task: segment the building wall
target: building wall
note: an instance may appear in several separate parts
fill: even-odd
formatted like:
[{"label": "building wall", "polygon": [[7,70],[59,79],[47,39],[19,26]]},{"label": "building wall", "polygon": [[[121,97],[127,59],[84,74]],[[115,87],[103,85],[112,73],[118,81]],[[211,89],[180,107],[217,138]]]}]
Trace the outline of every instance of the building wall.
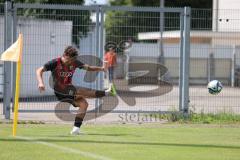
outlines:
[{"label": "building wall", "polygon": [[221,31],[232,32],[239,32],[240,30],[240,20],[239,22],[240,17],[239,15],[240,1],[238,0],[213,0],[213,31],[218,31],[223,32]]},{"label": "building wall", "polygon": [[[17,32],[22,32],[24,41],[22,62],[21,83],[20,81],[21,86],[20,97],[28,97],[42,95],[52,95],[53,92],[49,85],[49,80],[50,72],[44,74],[44,80],[46,87],[46,91],[44,94],[40,94],[37,87],[36,74],[36,69],[44,64],[50,60],[59,56],[62,54],[65,47],[72,44],[71,40],[72,30],[72,22],[68,21],[59,21],[35,19],[22,19],[18,19]],[[0,16],[0,28],[4,28],[3,24],[4,18]],[[2,46],[4,39],[0,38],[0,49],[2,50],[3,46]]]},{"label": "building wall", "polygon": [[[232,62],[231,58],[232,54],[232,50],[231,48],[223,50],[218,46],[220,48],[211,48],[209,44],[191,44],[190,61],[190,84],[206,84],[209,79],[215,78],[221,80],[226,84],[230,84]],[[151,43],[134,43],[131,49],[129,54],[130,58],[130,63],[139,62],[145,62],[154,63],[158,62],[159,48],[159,44],[155,43],[149,44]],[[164,44],[164,65],[168,70],[168,76],[174,83],[178,83],[179,77],[179,59],[180,49],[178,44]],[[140,68],[132,65],[129,69],[131,72]],[[213,62],[210,66],[210,54],[214,56]],[[156,69],[154,76],[157,78],[158,72]],[[147,64],[144,68],[151,69],[151,65],[147,66]]]}]

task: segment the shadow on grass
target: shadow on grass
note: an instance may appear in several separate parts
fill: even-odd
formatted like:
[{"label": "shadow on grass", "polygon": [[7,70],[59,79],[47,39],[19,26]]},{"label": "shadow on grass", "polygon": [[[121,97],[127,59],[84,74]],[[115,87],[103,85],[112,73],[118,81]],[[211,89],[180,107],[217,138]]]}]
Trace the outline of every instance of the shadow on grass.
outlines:
[{"label": "shadow on grass", "polygon": [[[94,136],[110,136],[111,138],[111,136],[115,137],[122,136],[127,136],[138,137],[142,137],[140,135],[126,134],[109,134],[101,133],[103,134],[99,133],[83,133],[83,136],[87,135]],[[73,137],[75,136],[69,135],[53,135],[55,136],[51,135],[53,136],[47,136],[50,137]]]},{"label": "shadow on grass", "polygon": [[[4,138],[0,138],[0,142],[30,142],[58,142],[83,143],[91,143],[106,144],[110,144],[129,145],[142,145],[159,146],[163,146],[182,147],[192,147],[207,148],[211,148],[230,149],[240,149],[240,146],[234,146],[220,145],[202,144],[190,144],[172,143],[167,143],[149,142],[137,142],[127,141],[123,142],[117,141],[107,141],[91,140],[73,139],[56,139],[38,138],[30,140],[21,139],[15,138],[17,139],[12,138],[10,139]],[[73,136],[68,136],[71,137]]]}]

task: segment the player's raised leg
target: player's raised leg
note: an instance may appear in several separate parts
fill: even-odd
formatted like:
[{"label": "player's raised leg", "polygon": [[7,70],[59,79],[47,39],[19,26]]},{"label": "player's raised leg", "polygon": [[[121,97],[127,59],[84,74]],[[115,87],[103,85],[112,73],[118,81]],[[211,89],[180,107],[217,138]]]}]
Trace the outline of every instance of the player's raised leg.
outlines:
[{"label": "player's raised leg", "polygon": [[95,90],[84,88],[78,88],[76,91],[76,95],[75,93],[76,98],[82,98],[80,97],[89,98],[100,98],[106,96],[116,96],[116,90],[114,85],[112,83],[108,89],[103,91],[101,90]]}]

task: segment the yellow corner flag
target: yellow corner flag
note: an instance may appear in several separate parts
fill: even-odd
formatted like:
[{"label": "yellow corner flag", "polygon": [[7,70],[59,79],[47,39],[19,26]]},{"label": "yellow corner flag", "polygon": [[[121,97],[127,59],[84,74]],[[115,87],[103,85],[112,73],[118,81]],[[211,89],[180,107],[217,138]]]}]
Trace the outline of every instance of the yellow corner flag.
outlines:
[{"label": "yellow corner flag", "polygon": [[10,61],[17,62],[16,82],[15,85],[16,85],[15,96],[14,112],[13,127],[13,136],[16,136],[16,132],[18,120],[18,109],[19,91],[19,84],[20,80],[21,66],[22,55],[23,43],[23,35],[20,33],[18,38],[16,42],[10,46],[7,50],[2,53],[1,58],[2,61]]},{"label": "yellow corner flag", "polygon": [[20,33],[17,41],[13,44],[5,51],[2,53],[1,58],[2,61],[12,61],[16,62],[21,61],[22,48],[23,44],[23,35]]}]

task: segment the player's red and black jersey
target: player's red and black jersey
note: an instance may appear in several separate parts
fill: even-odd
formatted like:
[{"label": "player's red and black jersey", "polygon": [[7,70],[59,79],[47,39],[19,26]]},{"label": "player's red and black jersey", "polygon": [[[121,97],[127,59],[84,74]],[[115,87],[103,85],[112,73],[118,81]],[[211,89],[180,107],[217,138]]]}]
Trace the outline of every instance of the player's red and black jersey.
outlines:
[{"label": "player's red and black jersey", "polygon": [[62,91],[66,89],[66,87],[71,86],[72,84],[72,78],[74,73],[76,69],[77,68],[82,69],[84,65],[83,63],[77,60],[70,65],[64,65],[62,61],[61,62],[61,57],[54,59],[48,62],[44,65],[44,69],[47,71],[51,71],[53,79],[53,86],[55,91],[57,90]]}]

